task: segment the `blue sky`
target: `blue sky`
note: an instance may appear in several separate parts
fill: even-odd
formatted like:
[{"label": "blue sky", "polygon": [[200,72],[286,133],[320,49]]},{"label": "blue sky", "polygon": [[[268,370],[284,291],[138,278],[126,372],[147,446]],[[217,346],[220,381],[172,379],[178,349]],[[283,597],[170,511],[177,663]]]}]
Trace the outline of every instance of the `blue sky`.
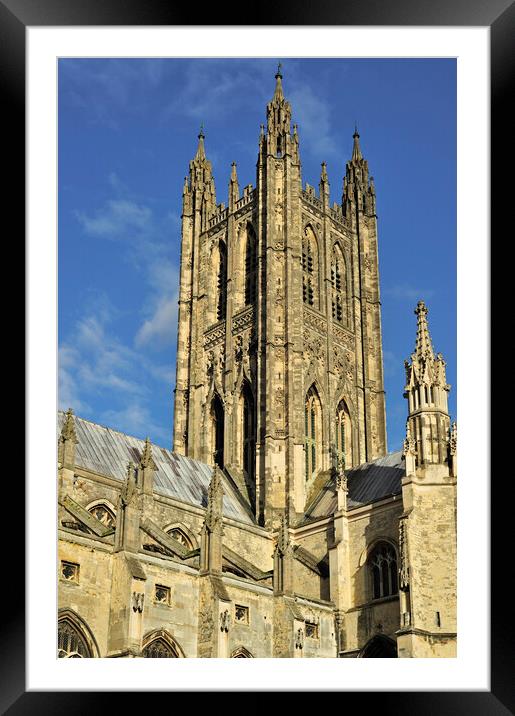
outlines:
[{"label": "blue sky", "polygon": [[[226,201],[231,162],[236,160],[240,187],[254,182],[259,130],[274,89],[277,59],[60,59],[59,64],[59,221],[58,254],[59,408],[71,407],[81,416],[170,448],[173,417],[181,201],[183,181],[196,148],[199,125],[204,124],[206,152],[213,165],[218,202]],[[420,298],[426,301],[433,346],[447,361],[451,416],[456,419],[456,62],[451,59],[309,59],[281,58],[285,94],[292,105],[293,120],[298,123],[303,181],[318,187],[321,161],[327,161],[332,201],[340,201],[345,165],[351,154],[354,125],[357,121],[362,149],[376,182],[388,443],[389,451],[401,448],[408,406],[403,398],[404,360],[413,352],[416,328],[415,305]]]}]

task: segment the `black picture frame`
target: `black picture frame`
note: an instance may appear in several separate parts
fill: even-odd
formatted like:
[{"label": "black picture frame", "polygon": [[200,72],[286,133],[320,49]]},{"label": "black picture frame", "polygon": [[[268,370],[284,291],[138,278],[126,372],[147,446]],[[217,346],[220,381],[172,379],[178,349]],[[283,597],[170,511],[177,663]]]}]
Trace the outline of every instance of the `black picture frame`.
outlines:
[{"label": "black picture frame", "polygon": [[[514,75],[515,5],[507,0],[468,0],[434,0],[430,3],[419,0],[385,0],[379,3],[367,0],[311,4],[303,0],[267,6],[253,6],[244,19],[241,7],[206,5],[201,11],[199,6],[176,5],[158,0],[0,0],[0,60],[3,102],[4,143],[12,149],[12,159],[8,164],[9,180],[5,199],[15,220],[12,226],[17,237],[23,232],[25,209],[25,58],[26,28],[30,26],[153,25],[226,25],[225,18],[242,18],[250,25],[285,25],[490,26],[491,37],[491,237],[499,234],[503,207],[510,207],[510,182],[504,179],[504,167],[510,167],[509,152],[513,153],[513,112],[510,107],[510,80]],[[410,692],[344,692],[345,708],[352,708],[351,701],[359,699],[361,709],[380,707],[381,712],[413,715],[482,714],[503,715],[515,712],[513,681],[513,646],[509,597],[501,580],[502,545],[513,543],[508,532],[510,501],[506,499],[501,485],[493,479],[491,491],[491,521],[492,527],[491,560],[492,585],[491,598],[491,691]],[[28,713],[75,714],[112,709],[115,694],[92,692],[27,692],[25,682],[25,603],[19,590],[3,605],[7,618],[0,641],[0,711],[15,715]],[[15,545],[4,551],[6,584],[14,585],[14,575],[20,575],[20,558],[23,553],[23,533],[18,523]],[[16,488],[16,502],[21,505],[24,484],[20,481]],[[131,701],[134,707],[146,693],[131,693]],[[20,235],[19,246],[25,246]]]}]

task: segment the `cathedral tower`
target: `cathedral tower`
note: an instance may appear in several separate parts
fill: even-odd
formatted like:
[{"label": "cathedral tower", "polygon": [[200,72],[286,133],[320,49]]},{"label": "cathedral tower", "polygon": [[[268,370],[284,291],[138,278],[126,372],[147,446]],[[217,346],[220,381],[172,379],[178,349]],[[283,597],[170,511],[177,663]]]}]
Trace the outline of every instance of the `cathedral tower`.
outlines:
[{"label": "cathedral tower", "polygon": [[352,156],[346,167],[341,205],[330,206],[329,183],[326,166],[323,162],[318,190],[302,182],[298,131],[282,86],[282,73],[279,65],[274,94],[266,109],[266,128],[261,126],[255,187],[247,186],[240,197],[236,163],[232,165],[228,190],[228,206],[217,204],[211,166],[206,156],[203,131],[184,186],[174,429],[174,451],[211,464],[217,463],[234,482],[262,525],[276,529],[283,514],[294,525],[323,485],[337,461],[349,468],[386,454],[386,440],[375,191],[355,130]]}]

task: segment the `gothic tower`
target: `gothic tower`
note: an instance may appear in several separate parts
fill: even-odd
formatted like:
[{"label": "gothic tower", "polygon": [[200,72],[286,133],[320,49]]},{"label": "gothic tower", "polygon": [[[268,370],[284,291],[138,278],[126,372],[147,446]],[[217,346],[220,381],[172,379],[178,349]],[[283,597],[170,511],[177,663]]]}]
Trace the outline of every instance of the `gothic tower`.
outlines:
[{"label": "gothic tower", "polygon": [[323,162],[318,194],[307,183],[303,189],[297,127],[291,125],[292,109],[284,95],[279,65],[274,94],[266,109],[267,125],[261,126],[255,187],[248,185],[240,196],[236,165],[232,164],[227,205],[217,204],[211,166],[206,157],[203,131],[183,191],[182,237],[174,427],[174,451],[223,468],[254,512],[259,523],[276,529],[283,514],[291,525],[299,519],[327,479],[337,460],[348,468],[386,454],[386,440],[375,191],[355,130],[352,156],[346,167],[341,205],[330,206],[328,173]]},{"label": "gothic tower", "polygon": [[435,356],[427,324],[427,307],[420,300],[415,311],[418,321],[416,346],[410,362],[406,361],[406,384],[404,396],[409,400],[409,410],[406,439],[404,444],[405,476],[402,481],[402,490],[404,511],[400,520],[399,545],[401,563],[400,572],[400,616],[401,630],[397,632],[399,657],[456,656],[456,579],[457,575],[456,536],[456,496],[457,474],[456,449],[456,424],[451,427],[447,404],[447,394],[451,387],[446,383],[445,363],[441,354]]}]

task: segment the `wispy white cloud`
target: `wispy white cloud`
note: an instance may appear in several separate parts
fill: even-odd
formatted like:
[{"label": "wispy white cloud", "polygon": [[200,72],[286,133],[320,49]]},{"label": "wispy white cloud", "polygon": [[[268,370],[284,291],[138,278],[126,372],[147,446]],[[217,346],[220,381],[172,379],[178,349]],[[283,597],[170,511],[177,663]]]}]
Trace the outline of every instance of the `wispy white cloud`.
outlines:
[{"label": "wispy white cloud", "polygon": [[330,106],[311,86],[303,84],[294,86],[290,94],[290,100],[295,112],[295,120],[298,124],[302,147],[306,147],[311,153],[322,159],[328,159],[337,156],[337,145],[331,130],[330,121]]},{"label": "wispy white cloud", "polygon": [[148,207],[139,205],[132,201],[124,199],[113,199],[107,201],[105,205],[89,216],[82,212],[76,212],[77,218],[87,234],[109,238],[130,238],[127,234],[133,231],[141,232],[148,231],[152,218],[152,212]]},{"label": "wispy white cloud", "polygon": [[118,393],[134,395],[143,394],[145,390],[137,375],[136,367],[141,365],[141,358],[129,347],[125,345],[110,331],[105,329],[110,320],[106,312],[102,315],[87,315],[80,319],[67,341],[60,345],[59,354],[60,406],[72,401],[76,409],[83,409],[87,404],[81,396],[95,394],[107,390]]},{"label": "wispy white cloud", "polygon": [[146,345],[154,345],[156,348],[164,345],[171,345],[176,338],[178,303],[178,292],[176,292],[170,297],[162,297],[159,301],[151,317],[145,320],[138,330],[135,337],[135,344],[139,347]]},{"label": "wispy white cloud", "polygon": [[163,445],[166,446],[170,444],[172,431],[168,431],[153,422],[149,409],[137,401],[133,400],[125,408],[118,410],[108,409],[101,414],[100,420],[106,424],[110,425],[123,432],[143,438],[150,434]]},{"label": "wispy white cloud", "polygon": [[226,61],[216,61],[210,60],[204,63],[197,61],[186,64],[184,72],[185,81],[182,89],[167,106],[163,113],[164,120],[173,115],[178,114],[196,119],[200,122],[207,117],[218,118],[225,116],[238,108],[251,107],[255,104],[256,97],[261,97],[263,102],[266,101],[262,74],[265,68],[257,62],[251,65],[246,65],[246,70],[236,64],[228,66]]},{"label": "wispy white cloud", "polygon": [[383,289],[384,294],[395,299],[412,301],[416,303],[419,300],[425,300],[434,296],[435,292],[433,289],[425,289],[408,285],[409,284],[399,284],[394,286],[390,286]]},{"label": "wispy white cloud", "polygon": [[[134,344],[136,348],[147,346],[154,350],[159,350],[173,345],[176,338],[178,286],[178,251],[174,262],[171,257],[174,246],[179,243],[180,231],[180,218],[173,212],[167,212],[163,218],[156,217],[151,208],[142,202],[137,202],[130,198],[130,191],[117,174],[111,173],[108,181],[119,196],[107,200],[102,207],[91,213],[77,211],[76,216],[86,235],[122,242],[125,246],[123,258],[142,274],[142,278],[148,287],[147,297],[141,308],[142,320],[134,335]],[[81,330],[85,331],[89,328],[85,324]]]}]

